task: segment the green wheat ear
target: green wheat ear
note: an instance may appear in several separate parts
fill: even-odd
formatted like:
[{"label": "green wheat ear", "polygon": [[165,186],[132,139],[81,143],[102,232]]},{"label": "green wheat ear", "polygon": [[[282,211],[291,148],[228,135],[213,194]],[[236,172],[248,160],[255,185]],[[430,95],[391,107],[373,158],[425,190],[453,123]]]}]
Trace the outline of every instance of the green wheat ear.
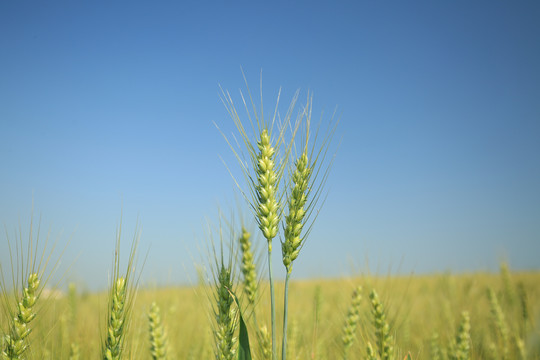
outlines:
[{"label": "green wheat ear", "polygon": [[344,354],[343,358],[347,359],[348,352],[353,343],[357,326],[359,319],[359,314],[361,302],[361,291],[363,287],[359,286],[353,291],[351,304],[349,309],[343,330],[342,342],[343,344]]},{"label": "green wheat ear", "polygon": [[240,244],[242,253],[241,266],[241,270],[244,280],[244,291],[251,306],[254,306],[256,301],[258,284],[257,283],[257,278],[256,267],[254,261],[254,257],[253,253],[251,249],[252,245],[250,240],[251,234],[242,226],[242,233],[239,239]]},{"label": "green wheat ear", "polygon": [[122,352],[125,332],[126,318],[126,309],[127,295],[125,278],[121,277],[116,280],[113,286],[112,297],[109,321],[109,325],[107,331],[107,336],[105,345],[106,349],[105,357],[107,360],[120,359]]},{"label": "green wheat ear", "polygon": [[108,360],[119,360],[124,356],[125,350],[125,340],[130,326],[133,304],[136,293],[136,284],[133,284],[133,278],[136,265],[136,256],[139,237],[139,232],[136,230],[134,239],[132,243],[126,270],[123,276],[120,273],[120,248],[121,226],[118,231],[113,266],[112,282],[108,296],[108,314],[106,334],[101,353],[103,359]]},{"label": "green wheat ear", "polygon": [[462,319],[458,329],[455,341],[454,349],[454,353],[451,357],[452,360],[470,360],[470,341],[471,343],[470,334],[470,320],[468,312],[462,312]]},{"label": "green wheat ear", "polygon": [[272,357],[272,347],[271,342],[270,335],[266,326],[267,325],[263,325],[257,332],[257,336],[260,348],[260,352],[262,360],[270,360]]},{"label": "green wheat ear", "polygon": [[[46,237],[42,247],[40,240],[40,226],[37,227],[37,232],[34,231],[34,220],[32,214],[30,221],[29,242],[23,241],[22,229],[16,236],[16,240],[13,245],[7,233],[7,245],[11,266],[11,274],[13,289],[9,289],[5,280],[4,270],[0,262],[0,302],[3,312],[0,316],[0,323],[9,327],[0,340],[0,359],[24,359],[30,351],[29,347],[32,342],[29,337],[32,330],[30,324],[41,310],[43,310],[43,306],[37,306],[36,304],[40,297],[42,290],[59,264],[63,251],[47,271],[58,241],[55,241],[49,249],[49,236]],[[22,290],[18,287],[22,283]]]},{"label": "green wheat ear", "polygon": [[498,339],[499,348],[499,352],[502,359],[509,359],[509,329],[505,319],[505,317],[498,300],[496,295],[491,287],[488,291],[488,296],[490,303],[490,308],[492,317],[495,327]]},{"label": "green wheat ear", "polygon": [[302,243],[301,233],[304,225],[304,219],[306,212],[305,208],[309,192],[308,184],[309,186],[312,169],[308,160],[307,151],[306,149],[297,160],[295,165],[295,169],[292,176],[292,189],[288,204],[288,208],[289,212],[285,220],[285,240],[282,244],[282,249],[283,263],[289,274],[292,272],[292,263],[298,257]]},{"label": "green wheat ear", "polygon": [[28,276],[27,287],[23,289],[23,295],[21,300],[17,306],[17,313],[13,320],[12,326],[9,334],[4,337],[4,349],[2,353],[3,359],[21,359],[28,347],[27,338],[31,331],[29,324],[36,316],[34,306],[39,296],[38,291],[40,280],[37,273],[33,273]]},{"label": "green wheat ear", "polygon": [[379,355],[382,360],[389,360],[393,359],[393,346],[392,344],[393,340],[390,334],[390,330],[389,325],[386,319],[386,315],[382,304],[379,299],[377,292],[373,289],[370,294],[370,299],[371,301],[373,318],[375,330],[376,341]]},{"label": "green wheat ear", "polygon": [[313,100],[310,94],[303,110],[299,113],[294,128],[302,128],[301,134],[302,138],[299,143],[300,153],[289,170],[289,190],[287,196],[288,213],[285,218],[284,231],[284,240],[282,244],[283,263],[289,275],[292,271],[292,266],[305,242],[316,217],[311,218],[312,213],[315,209],[325,185],[333,160],[326,161],[328,150],[338,123],[331,120],[332,127],[329,127],[323,137],[319,137],[319,128],[315,131],[313,137],[311,129],[311,116]]},{"label": "green wheat ear", "polygon": [[256,169],[257,183],[255,187],[258,200],[257,209],[257,218],[260,229],[267,240],[269,249],[271,252],[272,244],[272,240],[277,234],[280,217],[280,205],[276,197],[278,190],[278,179],[275,170],[274,160],[275,156],[275,150],[271,143],[270,137],[267,129],[264,129],[261,134],[257,146],[259,150],[256,161]]},{"label": "green wheat ear", "polygon": [[216,350],[216,359],[223,360],[230,360],[234,359],[236,352],[235,346],[237,341],[235,334],[237,325],[236,314],[236,309],[233,305],[234,300],[230,292],[233,285],[232,281],[231,268],[221,264],[217,278],[215,291],[216,291],[216,326],[215,332]]},{"label": "green wheat ear", "polygon": [[163,360],[167,359],[167,335],[164,328],[162,322],[160,309],[155,302],[152,302],[150,310],[148,316],[149,321],[150,343],[150,347],[152,358],[154,360]]}]

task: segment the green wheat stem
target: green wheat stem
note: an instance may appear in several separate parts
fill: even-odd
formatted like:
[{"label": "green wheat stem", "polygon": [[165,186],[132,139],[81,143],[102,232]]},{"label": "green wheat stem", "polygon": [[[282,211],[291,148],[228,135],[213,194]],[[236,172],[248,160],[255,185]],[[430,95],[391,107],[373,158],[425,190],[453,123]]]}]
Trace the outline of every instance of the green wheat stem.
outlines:
[{"label": "green wheat stem", "polygon": [[282,360],[286,360],[287,338],[287,330],[288,308],[288,293],[290,276],[290,272],[289,271],[286,275],[285,283],[284,298],[284,308],[283,327],[283,331],[282,352]]},{"label": "green wheat stem", "polygon": [[271,245],[268,248],[268,255],[269,277],[270,288],[271,304],[271,324],[272,332],[271,330],[272,348],[272,359],[275,360],[277,359],[276,344],[276,335],[275,306],[274,285],[272,277],[272,267],[271,252],[272,254]]}]

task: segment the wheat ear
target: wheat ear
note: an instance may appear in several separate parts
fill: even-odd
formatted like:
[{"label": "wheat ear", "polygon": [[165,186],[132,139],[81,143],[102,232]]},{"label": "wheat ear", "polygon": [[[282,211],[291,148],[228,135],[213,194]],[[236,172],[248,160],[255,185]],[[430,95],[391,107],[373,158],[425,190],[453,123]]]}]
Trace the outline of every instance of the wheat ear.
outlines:
[{"label": "wheat ear", "polygon": [[[252,136],[247,134],[246,129],[239,116],[229,93],[222,90],[222,100],[235,124],[246,147],[251,163],[251,167],[245,163],[243,154],[237,150],[233,143],[224,135],[227,142],[241,165],[244,176],[249,185],[249,196],[241,189],[243,195],[249,203],[254,213],[260,229],[267,241],[268,253],[268,266],[270,289],[272,340],[272,359],[277,360],[276,343],[276,330],[275,299],[272,266],[272,240],[277,236],[282,210],[281,202],[283,195],[279,193],[279,187],[289,156],[292,145],[292,141],[287,145],[284,154],[280,152],[280,145],[284,143],[285,131],[288,127],[297,99],[298,91],[293,97],[282,123],[278,125],[277,138],[273,139],[273,128],[277,120],[283,120],[278,116],[279,93],[272,121],[265,121],[262,103],[262,79],[261,82],[261,95],[260,116],[246,81],[245,80],[252,109],[250,110],[242,93],[242,99],[256,142],[252,141]],[[252,118],[252,111],[256,121],[256,126]],[[297,128],[295,127],[293,134],[293,139]],[[240,187],[238,183],[235,178],[236,185]],[[279,152],[280,156],[276,157]]]},{"label": "wheat ear", "polygon": [[38,291],[40,280],[37,273],[31,273],[28,278],[27,287],[23,289],[23,295],[21,300],[17,306],[17,313],[13,320],[12,327],[9,335],[6,335],[4,339],[4,349],[1,356],[5,359],[22,359],[24,353],[28,347],[26,340],[31,331],[28,324],[35,318],[36,314],[34,306],[39,296]]},{"label": "wheat ear", "polygon": [[504,314],[500,306],[499,302],[495,293],[492,289],[488,289],[488,296],[490,303],[490,308],[493,320],[499,340],[498,342],[499,346],[499,351],[502,359],[505,360],[509,358],[509,330],[505,318]]},{"label": "wheat ear", "polygon": [[257,332],[257,336],[260,347],[261,357],[264,360],[271,360],[272,356],[272,347],[271,342],[270,335],[266,326],[267,325],[263,325]]},{"label": "wheat ear", "polygon": [[124,276],[120,276],[120,251],[121,225],[117,233],[117,240],[114,254],[112,281],[108,298],[109,303],[106,335],[102,347],[102,358],[106,360],[118,360],[122,359],[125,349],[125,339],[128,332],[131,320],[131,314],[136,293],[136,284],[133,286],[133,278],[136,265],[136,257],[137,249],[140,233],[136,229],[134,239],[132,243],[127,266]]},{"label": "wheat ear", "polygon": [[379,299],[377,292],[373,289],[370,294],[370,298],[372,307],[373,321],[374,321],[375,333],[378,351],[381,360],[389,360],[393,359],[393,352],[392,337],[390,334],[390,330],[388,322],[386,320],[386,315],[382,304]]},{"label": "wheat ear", "polygon": [[216,359],[221,360],[233,360],[236,352],[235,348],[236,340],[235,333],[237,325],[236,314],[236,309],[233,305],[234,300],[230,292],[233,286],[232,281],[231,269],[223,264],[219,270],[216,288],[217,309],[215,314],[217,326],[215,330],[216,350]]},{"label": "wheat ear", "polygon": [[244,280],[244,291],[251,306],[254,306],[255,304],[257,293],[257,286],[258,288],[257,280],[256,267],[254,261],[254,256],[251,247],[252,245],[250,240],[251,234],[242,226],[242,233],[239,239],[240,244],[242,253],[241,266],[241,270]]},{"label": "wheat ear", "polygon": [[462,312],[462,319],[459,326],[456,337],[455,342],[453,353],[451,357],[452,360],[470,360],[470,341],[471,343],[470,334],[470,320],[468,312]]},{"label": "wheat ear", "polygon": [[354,341],[355,335],[356,330],[359,319],[359,314],[361,302],[361,291],[363,287],[359,286],[353,291],[351,304],[348,311],[345,323],[343,329],[342,341],[343,345],[343,353],[344,351],[343,359],[346,360],[349,350],[352,345]]},{"label": "wheat ear", "polygon": [[149,323],[150,345],[150,349],[153,360],[163,360],[167,359],[167,335],[162,322],[160,309],[157,304],[153,302],[150,309],[148,316]]}]

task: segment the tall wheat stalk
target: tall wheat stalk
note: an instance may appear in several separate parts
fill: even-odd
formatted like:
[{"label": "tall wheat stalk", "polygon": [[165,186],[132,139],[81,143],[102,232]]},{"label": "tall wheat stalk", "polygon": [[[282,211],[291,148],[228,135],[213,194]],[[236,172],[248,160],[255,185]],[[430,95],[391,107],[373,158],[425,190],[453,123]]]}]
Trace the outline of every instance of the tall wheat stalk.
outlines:
[{"label": "tall wheat stalk", "polygon": [[[288,305],[288,296],[289,282],[294,262],[298,257],[301,249],[305,244],[316,216],[311,216],[316,207],[327,178],[331,164],[327,164],[327,168],[323,167],[329,144],[335,130],[335,126],[324,137],[321,144],[317,144],[318,131],[315,132],[314,139],[311,139],[312,96],[308,95],[306,103],[296,120],[296,128],[303,128],[303,138],[300,142],[300,152],[289,172],[289,191],[287,197],[287,208],[288,212],[285,218],[284,231],[284,240],[282,244],[282,260],[286,270],[284,298],[284,309],[282,355],[282,359],[286,360]],[[308,227],[304,230],[307,223]]]},{"label": "tall wheat stalk", "polygon": [[[278,114],[279,94],[273,116],[271,121],[265,120],[262,97],[262,80],[261,84],[261,100],[260,111],[256,106],[246,81],[245,81],[252,110],[250,110],[243,94],[241,96],[247,115],[251,130],[249,134],[247,128],[241,120],[229,93],[222,89],[222,100],[235,124],[245,146],[249,162],[245,158],[245,153],[235,147],[228,137],[223,134],[225,138],[239,162],[245,179],[250,189],[245,191],[241,188],[237,180],[235,181],[243,195],[250,205],[260,230],[267,242],[268,268],[271,304],[272,350],[272,358],[277,360],[276,343],[275,296],[272,265],[272,240],[276,237],[283,210],[282,204],[284,195],[280,190],[280,186],[287,163],[293,140],[286,144],[283,153],[281,151],[285,142],[285,131],[289,126],[292,113],[296,103],[298,92],[294,95],[287,112],[281,124],[276,123],[280,118]],[[294,125],[293,138],[297,128]]]},{"label": "tall wheat stalk", "polygon": [[[247,114],[251,130],[241,121],[230,94],[222,89],[222,100],[235,124],[245,146],[247,154],[236,148],[227,136],[223,134],[240,164],[245,179],[249,186],[249,190],[244,192],[235,178],[236,184],[250,205],[261,232],[267,241],[269,282],[271,303],[272,349],[272,358],[277,360],[276,342],[275,296],[272,265],[272,240],[277,237],[284,210],[284,202],[288,207],[288,213],[285,219],[283,241],[281,242],[283,262],[287,272],[285,281],[282,355],[282,359],[286,358],[288,306],[288,291],[293,262],[297,257],[310,231],[311,226],[302,234],[303,229],[315,207],[328,174],[329,167],[320,172],[323,161],[326,155],[329,143],[335,130],[335,125],[318,144],[316,131],[313,141],[319,148],[310,144],[310,126],[312,106],[312,98],[309,94],[305,105],[299,112],[294,122],[292,118],[298,95],[298,90],[294,96],[283,119],[278,115],[279,93],[272,121],[267,121],[264,116],[262,96],[262,80],[261,88],[260,113],[254,102],[246,80],[247,91],[252,110],[250,110],[245,98],[241,92],[242,101]],[[290,168],[292,150],[295,149],[295,137],[302,124],[305,129],[305,136],[298,147],[300,151]],[[285,190],[281,185],[285,172],[287,176]],[[290,130],[290,138],[285,140],[286,130]]]}]

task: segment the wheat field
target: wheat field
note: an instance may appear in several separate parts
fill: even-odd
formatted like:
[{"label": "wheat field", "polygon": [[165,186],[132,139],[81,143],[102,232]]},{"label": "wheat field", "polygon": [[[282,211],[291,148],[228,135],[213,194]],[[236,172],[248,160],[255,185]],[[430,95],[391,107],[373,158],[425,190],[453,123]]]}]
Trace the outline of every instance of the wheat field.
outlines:
[{"label": "wheat field", "polygon": [[[292,359],[342,359],[344,351],[342,337],[352,292],[358,285],[362,286],[358,323],[348,355],[349,359],[367,359],[366,347],[368,343],[377,344],[368,292],[376,288],[385,309],[396,359],[402,359],[410,352],[412,359],[453,359],[451,350],[457,334],[462,312],[467,311],[470,316],[470,359],[519,359],[524,354],[527,359],[540,359],[540,335],[538,324],[540,313],[540,274],[536,272],[508,273],[503,265],[501,274],[479,274],[385,277],[365,276],[343,279],[292,281],[290,293],[288,357]],[[125,358],[152,359],[148,315],[153,301],[161,308],[161,320],[166,333],[168,359],[214,359],[212,300],[208,295],[210,285],[200,284],[196,286],[168,288],[139,288],[132,313],[132,323],[126,336]],[[69,292],[55,298],[43,299],[30,335],[28,359],[69,359],[75,346],[80,359],[100,358],[102,339],[106,330],[108,293],[80,293],[74,283]],[[253,358],[262,359],[252,318],[246,310],[246,322],[252,343]],[[504,324],[499,324],[488,295],[488,288],[493,290],[504,318]],[[257,309],[267,309],[268,285],[261,282],[261,295]],[[269,311],[256,314],[259,323],[269,322]],[[276,282],[276,296],[282,296],[283,282]],[[507,327],[507,340],[501,335],[500,326]],[[7,331],[6,317],[2,317],[2,330]],[[519,341],[523,342],[523,351],[519,347]],[[278,319],[283,318],[278,309]]]}]

